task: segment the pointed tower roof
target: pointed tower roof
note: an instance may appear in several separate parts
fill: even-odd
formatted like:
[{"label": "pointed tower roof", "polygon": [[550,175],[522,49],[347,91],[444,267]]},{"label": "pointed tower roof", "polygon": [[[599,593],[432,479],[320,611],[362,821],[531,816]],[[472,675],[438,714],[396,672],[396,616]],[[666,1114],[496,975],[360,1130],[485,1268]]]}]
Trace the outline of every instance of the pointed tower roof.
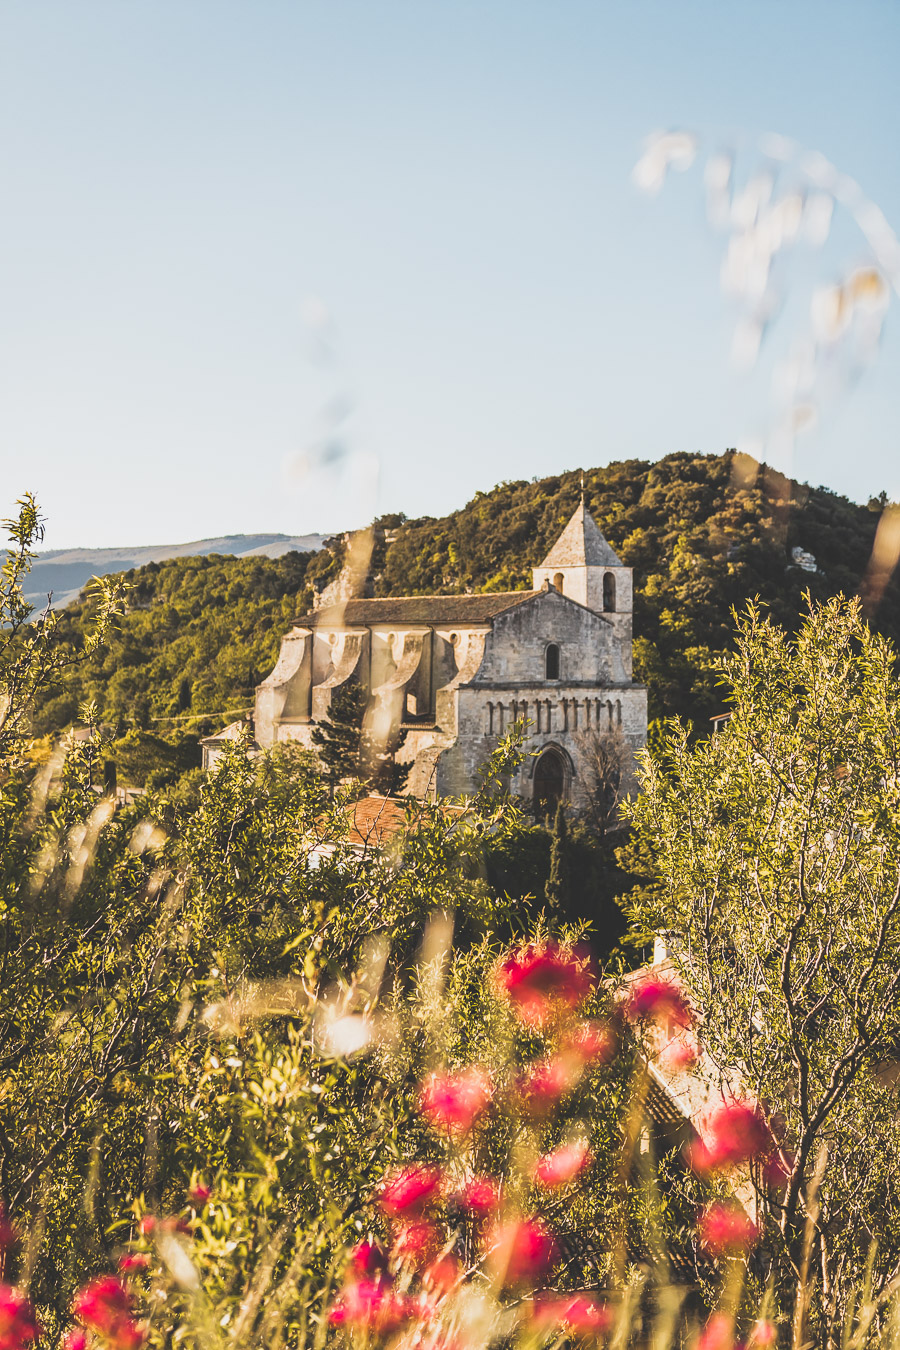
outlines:
[{"label": "pointed tower roof", "polygon": [[586,566],[622,567],[622,563],[605,539],[588,510],[583,499],[560,536],[540,565],[540,568]]}]

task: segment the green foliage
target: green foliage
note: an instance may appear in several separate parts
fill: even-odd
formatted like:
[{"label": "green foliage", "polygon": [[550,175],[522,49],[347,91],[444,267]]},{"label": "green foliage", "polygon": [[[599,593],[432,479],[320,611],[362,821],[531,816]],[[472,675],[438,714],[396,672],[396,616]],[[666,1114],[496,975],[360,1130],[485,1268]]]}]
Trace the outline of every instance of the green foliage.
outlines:
[{"label": "green foliage", "polygon": [[[292,624],[315,555],[288,553],[277,559],[256,558],[194,557],[152,563],[124,575],[128,588],[128,607],[115,634],[66,680],[64,685],[47,688],[38,697],[34,715],[34,731],[39,735],[60,730],[72,720],[73,707],[90,698],[97,702],[100,718],[122,734],[130,728],[149,730],[166,739],[177,737],[177,728],[199,729],[202,734],[235,718],[252,704],[256,685],[274,665],[282,633]],[[58,638],[77,649],[87,618],[86,604],[81,600],[56,617]]]},{"label": "green foliage", "polygon": [[[112,579],[96,580],[88,590],[79,640],[72,648],[60,640],[59,616],[48,609],[35,617],[33,606],[24,599],[22,584],[36,555],[34,545],[43,539],[43,520],[32,493],[18,500],[18,515],[2,522],[10,542],[0,573],[0,760],[11,755],[29,734],[33,702],[47,690],[56,687],[65,674],[74,679],[85,658],[100,650],[121,610],[122,587]],[[69,707],[74,701],[70,690]]]},{"label": "green foliage", "polygon": [[892,646],[865,626],[858,603],[839,600],[811,606],[794,640],[752,605],[739,621],[737,649],[722,668],[731,690],[732,717],[717,736],[693,745],[682,727],[672,726],[662,754],[648,755],[634,818],[654,847],[656,879],[638,897],[636,914],[647,930],[663,931],[704,1016],[704,1037],[726,1080],[764,1104],[785,1151],[788,1181],[783,1194],[757,1182],[775,1239],[779,1281],[800,1280],[808,1188],[818,1162],[828,1153],[815,1224],[814,1265],[821,1273],[816,1305],[824,1324],[834,1329],[875,1241],[873,1276],[877,1288],[894,1275],[900,1243],[900,1136],[887,1066],[895,1064],[900,1034],[900,692]]}]

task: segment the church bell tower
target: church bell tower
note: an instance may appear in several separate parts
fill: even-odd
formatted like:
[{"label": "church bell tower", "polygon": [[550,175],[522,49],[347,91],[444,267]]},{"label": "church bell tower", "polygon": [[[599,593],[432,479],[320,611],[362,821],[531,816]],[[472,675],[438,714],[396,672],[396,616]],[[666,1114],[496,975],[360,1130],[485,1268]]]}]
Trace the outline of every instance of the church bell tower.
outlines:
[{"label": "church bell tower", "polygon": [[618,638],[624,668],[630,679],[632,671],[632,569],[623,565],[602,534],[588,510],[582,493],[581,502],[560,536],[540,565],[533,569],[533,589],[539,590],[548,582],[565,596],[600,614],[612,624]]}]

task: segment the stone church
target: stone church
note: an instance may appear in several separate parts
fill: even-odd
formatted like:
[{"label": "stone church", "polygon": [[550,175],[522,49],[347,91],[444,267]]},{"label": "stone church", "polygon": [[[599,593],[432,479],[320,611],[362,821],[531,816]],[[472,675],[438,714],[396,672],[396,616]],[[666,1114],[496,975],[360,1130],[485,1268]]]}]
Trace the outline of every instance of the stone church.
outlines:
[{"label": "stone church", "polygon": [[560,798],[578,809],[587,799],[592,734],[619,730],[624,748],[626,781],[631,778],[633,752],[646,743],[646,689],[632,681],[632,576],[610,547],[582,501],[556,543],[533,573],[533,590],[502,593],[350,599],[302,614],[283,639],[276,668],[256,690],[254,738],[262,749],[290,740],[311,748],[314,725],[326,718],[334,692],[348,682],[360,682],[370,693],[369,713],[375,732],[399,728],[405,733],[396,759],[411,765],[405,792],[421,798],[469,794],[478,786],[478,768],[516,720],[526,722],[528,756],[510,787],[545,814]]}]

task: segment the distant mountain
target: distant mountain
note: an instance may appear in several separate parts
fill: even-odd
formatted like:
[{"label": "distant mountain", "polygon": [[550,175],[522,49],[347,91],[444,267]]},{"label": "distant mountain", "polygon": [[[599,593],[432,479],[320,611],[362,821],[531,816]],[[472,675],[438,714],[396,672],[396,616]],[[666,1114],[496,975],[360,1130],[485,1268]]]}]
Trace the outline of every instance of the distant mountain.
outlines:
[{"label": "distant mountain", "polygon": [[199,540],[183,544],[117,548],[52,550],[40,554],[30,573],[26,598],[37,607],[46,604],[48,594],[52,594],[52,608],[63,608],[76,599],[87,582],[94,576],[125,572],[152,562],[159,563],[173,558],[212,555],[277,558],[290,551],[317,552],[322,548],[325,536],[318,534],[291,536],[280,534],[240,534]]}]

